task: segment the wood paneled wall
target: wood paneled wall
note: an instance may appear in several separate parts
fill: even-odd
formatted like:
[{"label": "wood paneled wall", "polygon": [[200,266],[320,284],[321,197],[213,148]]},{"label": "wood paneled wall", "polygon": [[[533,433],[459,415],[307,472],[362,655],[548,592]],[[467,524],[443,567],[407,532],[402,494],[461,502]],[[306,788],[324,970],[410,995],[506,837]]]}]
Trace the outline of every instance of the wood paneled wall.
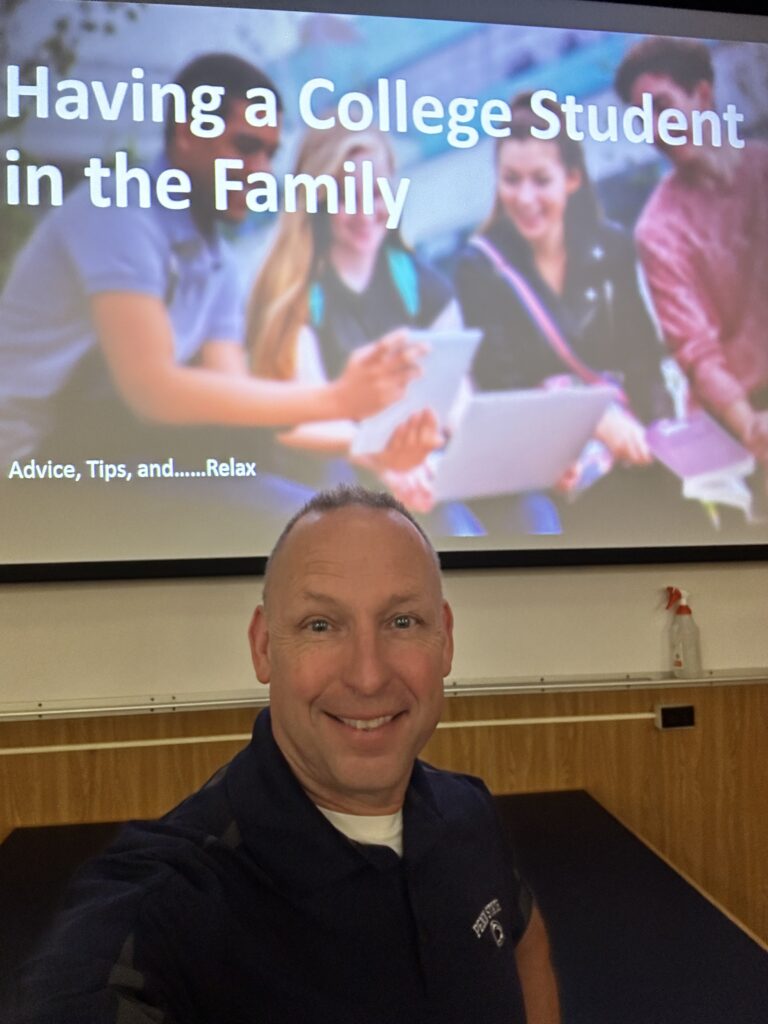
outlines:
[{"label": "wood paneled wall", "polygon": [[[657,703],[692,703],[696,710],[696,728],[662,733],[648,720],[466,728],[438,731],[423,755],[434,764],[483,776],[495,793],[584,788],[762,939],[768,940],[768,683],[746,686],[453,698],[447,701],[445,719],[457,721],[651,711]],[[162,813],[203,781],[241,745],[235,741],[196,745],[38,754],[0,757],[0,835],[15,826],[124,819]],[[249,732],[253,713],[240,710],[0,724],[0,743],[3,747],[129,740]]]}]

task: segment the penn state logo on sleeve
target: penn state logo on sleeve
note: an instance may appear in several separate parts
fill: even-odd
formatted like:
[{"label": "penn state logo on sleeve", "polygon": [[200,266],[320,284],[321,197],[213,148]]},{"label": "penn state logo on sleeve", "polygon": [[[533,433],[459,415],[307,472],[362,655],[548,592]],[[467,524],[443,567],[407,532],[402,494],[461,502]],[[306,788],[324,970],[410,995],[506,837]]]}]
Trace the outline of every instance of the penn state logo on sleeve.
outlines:
[{"label": "penn state logo on sleeve", "polygon": [[499,899],[494,898],[483,907],[471,928],[479,940],[485,933],[489,934],[497,947],[501,948],[505,941],[505,934],[499,919],[502,909]]}]

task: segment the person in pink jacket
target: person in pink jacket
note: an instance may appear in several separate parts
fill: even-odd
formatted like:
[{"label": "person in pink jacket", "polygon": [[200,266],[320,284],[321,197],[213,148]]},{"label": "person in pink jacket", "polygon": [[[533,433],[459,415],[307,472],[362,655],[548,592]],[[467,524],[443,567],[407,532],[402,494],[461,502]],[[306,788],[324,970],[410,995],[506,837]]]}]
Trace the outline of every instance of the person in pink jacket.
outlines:
[{"label": "person in pink jacket", "polygon": [[[731,430],[757,457],[765,474],[768,464],[768,146],[761,142],[723,139],[703,129],[701,139],[680,135],[671,142],[661,140],[656,131],[656,144],[673,166],[653,192],[636,226],[636,243],[665,340],[688,379],[692,397]],[[625,101],[640,105],[644,94],[651,94],[656,118],[663,109],[674,108],[690,120],[695,111],[715,110],[714,73],[709,47],[699,41],[649,37],[630,49],[616,72],[616,90]]]}]

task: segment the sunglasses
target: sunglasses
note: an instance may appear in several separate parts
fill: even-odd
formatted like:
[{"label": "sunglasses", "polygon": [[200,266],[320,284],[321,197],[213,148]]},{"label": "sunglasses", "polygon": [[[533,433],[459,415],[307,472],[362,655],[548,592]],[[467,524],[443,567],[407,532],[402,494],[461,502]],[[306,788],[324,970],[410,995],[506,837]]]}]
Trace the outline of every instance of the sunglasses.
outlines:
[{"label": "sunglasses", "polygon": [[266,143],[255,136],[244,133],[236,133],[229,140],[233,149],[241,156],[246,157],[259,155],[263,155],[270,159],[274,157],[277,150],[277,145]]}]

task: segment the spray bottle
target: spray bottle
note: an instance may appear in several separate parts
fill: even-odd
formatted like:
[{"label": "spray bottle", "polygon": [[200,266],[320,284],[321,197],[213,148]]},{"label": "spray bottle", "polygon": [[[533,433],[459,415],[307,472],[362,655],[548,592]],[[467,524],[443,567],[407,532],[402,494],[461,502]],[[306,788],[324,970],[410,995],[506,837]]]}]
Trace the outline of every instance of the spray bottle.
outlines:
[{"label": "spray bottle", "polygon": [[691,609],[688,603],[688,593],[675,587],[667,586],[667,610],[671,610],[676,605],[670,630],[672,675],[677,678],[699,678],[702,674],[702,668],[699,639],[699,630],[693,618]]}]

